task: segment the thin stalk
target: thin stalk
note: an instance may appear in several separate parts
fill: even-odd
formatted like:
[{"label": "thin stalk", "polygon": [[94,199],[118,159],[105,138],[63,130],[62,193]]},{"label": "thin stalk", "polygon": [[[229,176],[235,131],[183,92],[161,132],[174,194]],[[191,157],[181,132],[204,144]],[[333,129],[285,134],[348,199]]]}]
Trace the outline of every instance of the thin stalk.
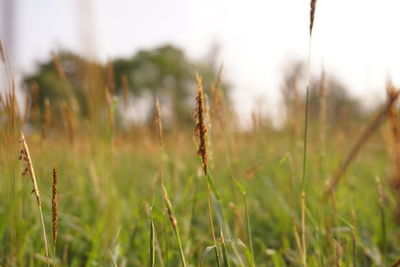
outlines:
[{"label": "thin stalk", "polygon": [[250,248],[250,251],[253,263],[252,265],[255,266],[254,252],[253,247],[253,243],[251,227],[250,221],[250,217],[249,215],[247,201],[246,194],[243,194],[244,205],[245,209],[246,225],[247,230],[248,240]]},{"label": "thin stalk", "polygon": [[221,246],[222,248],[224,264],[224,267],[230,267],[230,265],[228,257],[227,248],[226,246],[224,237],[223,232],[221,227],[220,230]]},{"label": "thin stalk", "polygon": [[39,210],[41,222],[42,231],[45,245],[46,260],[47,266],[50,266],[49,259],[48,247],[47,240],[45,225],[42,209],[41,204],[39,206]]},{"label": "thin stalk", "polygon": [[302,235],[302,245],[303,253],[302,257],[303,265],[307,267],[307,255],[306,232],[306,219],[305,217],[306,199],[305,187],[306,183],[306,176],[307,154],[308,128],[308,118],[309,102],[310,80],[310,69],[311,47],[312,33],[314,22],[316,6],[316,0],[310,0],[310,9],[309,42],[308,48],[307,69],[307,77],[306,96],[306,100],[304,122],[304,129],[303,152],[303,173],[302,177],[301,206],[301,213]]},{"label": "thin stalk", "polygon": [[384,194],[382,185],[379,177],[377,175],[376,180],[378,194],[378,198],[379,210],[380,217],[381,235],[382,235],[381,242],[381,249],[383,257],[383,261],[385,261],[385,257],[387,249],[386,234],[386,223],[384,207]]},{"label": "thin stalk", "polygon": [[307,266],[307,258],[306,229],[306,220],[305,215],[306,195],[305,189],[306,185],[307,159],[308,135],[308,120],[309,102],[310,80],[310,68],[311,46],[311,33],[310,35],[308,52],[307,69],[307,76],[306,99],[305,109],[304,124],[304,128],[303,151],[303,168],[302,172],[301,193],[301,221],[302,233],[301,237],[302,249],[302,262],[304,266]]},{"label": "thin stalk", "polygon": [[53,240],[53,266],[56,266],[56,247],[58,231],[58,205],[57,184],[57,170],[55,166],[53,166],[53,175],[52,196],[52,220]]},{"label": "thin stalk", "polygon": [[352,213],[352,220],[353,220],[351,228],[352,230],[352,249],[353,267],[357,267],[357,255],[356,238],[356,216],[353,208]]},{"label": "thin stalk", "polygon": [[306,266],[307,266],[307,253],[306,234],[306,230],[305,211],[305,193],[303,189],[301,196],[301,217],[302,235],[302,241],[301,239],[302,245],[302,257],[303,265]]},{"label": "thin stalk", "polygon": [[47,266],[50,266],[49,259],[48,245],[45,224],[42,210],[41,199],[39,189],[37,184],[37,180],[35,174],[32,161],[27,143],[26,142],[23,132],[21,130],[21,142],[23,147],[20,153],[20,160],[21,160],[26,164],[25,169],[22,175],[28,175],[30,176],[33,188],[32,192],[35,195],[39,211],[40,217],[43,236],[44,239],[46,260]]},{"label": "thin stalk", "polygon": [[195,126],[194,133],[197,138],[199,142],[198,147],[197,154],[201,160],[201,163],[207,187],[207,192],[208,210],[213,241],[213,245],[215,246],[215,251],[217,263],[217,266],[220,266],[219,253],[215,235],[213,219],[213,215],[211,201],[212,192],[211,191],[211,179],[208,173],[208,163],[207,140],[207,131],[208,133],[206,122],[206,110],[202,83],[202,79],[196,72],[197,90],[196,105],[194,113],[196,125]]},{"label": "thin stalk", "polygon": [[169,217],[174,233],[178,246],[179,250],[180,258],[183,266],[186,267],[187,266],[185,258],[182,244],[179,233],[178,223],[176,219],[176,217],[173,210],[172,205],[170,201],[166,190],[164,185],[162,185],[163,194],[165,203],[166,204]]},{"label": "thin stalk", "polygon": [[207,187],[207,195],[208,209],[209,217],[211,232],[212,232],[213,244],[215,247],[215,254],[217,262],[217,266],[220,266],[219,255],[216,239],[214,227],[212,206],[211,201],[211,194],[212,194],[209,182],[208,183],[208,179],[206,179]]},{"label": "thin stalk", "polygon": [[150,266],[153,267],[155,266],[155,238],[154,234],[155,230],[154,224],[152,211],[153,205],[150,208]]}]

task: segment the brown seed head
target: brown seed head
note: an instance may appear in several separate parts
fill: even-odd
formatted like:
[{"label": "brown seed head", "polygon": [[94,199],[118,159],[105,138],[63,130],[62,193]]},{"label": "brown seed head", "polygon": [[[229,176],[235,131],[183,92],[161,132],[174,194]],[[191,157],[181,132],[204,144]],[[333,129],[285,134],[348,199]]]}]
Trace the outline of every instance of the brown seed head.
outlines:
[{"label": "brown seed head", "polygon": [[163,132],[161,116],[160,105],[159,100],[157,97],[155,104],[155,111],[156,115],[155,120],[156,118],[156,123],[158,131],[159,143],[160,147],[164,146],[163,145]]},{"label": "brown seed head", "polygon": [[316,8],[317,0],[311,0],[310,5],[310,23],[309,27],[310,31],[310,36],[312,33],[313,27],[315,16],[315,12]]},{"label": "brown seed head", "polygon": [[197,87],[197,92],[195,113],[195,117],[196,125],[194,131],[195,136],[199,138],[199,146],[197,151],[197,155],[201,157],[203,170],[205,175],[207,175],[207,156],[206,139],[207,129],[205,121],[205,115],[206,111],[204,103],[204,99],[202,81],[201,77],[196,73]]},{"label": "brown seed head", "polygon": [[19,158],[25,165],[24,170],[22,174],[23,176],[28,175],[31,179],[31,180],[33,187],[32,193],[34,193],[39,206],[41,205],[40,195],[39,190],[37,184],[36,178],[33,167],[32,162],[27,144],[25,140],[25,138],[22,132],[21,133],[21,139],[20,143],[22,144],[22,149],[21,149]]},{"label": "brown seed head", "polygon": [[57,183],[57,170],[55,166],[53,166],[53,175],[52,194],[52,219],[53,239],[53,246],[55,249],[56,245],[58,230],[58,206]]}]

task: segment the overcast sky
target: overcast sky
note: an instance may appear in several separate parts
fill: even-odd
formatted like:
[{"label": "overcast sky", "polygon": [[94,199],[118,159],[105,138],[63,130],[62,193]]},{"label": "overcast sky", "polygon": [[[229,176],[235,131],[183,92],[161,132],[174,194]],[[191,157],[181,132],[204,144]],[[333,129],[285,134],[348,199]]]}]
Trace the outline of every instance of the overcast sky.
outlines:
[{"label": "overcast sky", "polygon": [[[36,61],[48,58],[50,51],[60,48],[65,48],[82,53],[87,53],[102,60],[120,56],[131,56],[137,49],[154,47],[161,44],[172,43],[182,47],[191,58],[200,58],[206,56],[212,45],[218,43],[221,49],[217,62],[223,62],[225,67],[225,76],[232,82],[234,89],[232,96],[235,104],[245,116],[249,115],[257,99],[264,99],[272,112],[280,112],[277,107],[280,100],[279,88],[282,81],[282,71],[285,64],[292,60],[306,60],[308,44],[309,0],[144,0],[57,0],[7,0],[15,4],[14,59],[17,72],[29,72]],[[396,85],[400,85],[400,38],[399,34],[400,20],[400,0],[318,0],[312,48],[312,69],[314,74],[320,73],[322,61],[327,72],[335,74],[348,86],[352,94],[361,97],[365,103],[373,103],[384,99],[385,93],[384,85],[388,75],[392,77]],[[2,26],[5,26],[4,19],[6,0],[0,0],[2,12]],[[3,29],[2,36],[8,36]]]}]

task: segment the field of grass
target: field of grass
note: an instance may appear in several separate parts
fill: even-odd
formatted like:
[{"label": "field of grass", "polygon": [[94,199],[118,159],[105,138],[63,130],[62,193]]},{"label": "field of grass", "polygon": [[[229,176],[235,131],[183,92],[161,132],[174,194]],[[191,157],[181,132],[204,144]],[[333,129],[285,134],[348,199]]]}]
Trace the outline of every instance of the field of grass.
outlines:
[{"label": "field of grass", "polygon": [[[19,114],[11,82],[5,96],[0,100],[0,266],[282,266],[392,266],[400,259],[399,216],[400,137],[395,102],[399,93],[389,85],[388,102],[374,115],[361,122],[351,117],[342,116],[340,125],[329,120],[325,108],[326,97],[321,86],[318,113],[308,117],[308,93],[304,105],[299,105],[289,114],[288,123],[278,130],[254,117],[253,129],[246,131],[238,129],[234,116],[218,97],[218,85],[211,90],[209,111],[200,80],[197,76],[197,98],[193,98],[192,104],[195,116],[192,125],[171,124],[163,129],[164,118],[156,104],[155,118],[146,125],[135,125],[128,129],[119,126],[119,118],[115,113],[120,101],[112,102],[111,97],[122,98],[105,89],[88,91],[88,117],[75,112],[73,94],[66,92],[67,99],[56,112],[46,103],[43,108],[40,123],[30,121],[29,116]],[[95,89],[100,83],[92,72],[86,79]],[[311,36],[316,1],[311,1],[310,32]],[[70,90],[65,76],[60,90]],[[285,110],[293,110],[294,103],[289,103]],[[53,184],[57,172],[57,185]],[[2,59],[7,67],[4,53]]]},{"label": "field of grass", "polygon": [[[216,265],[207,207],[207,184],[195,152],[197,148],[190,130],[171,131],[164,133],[164,143],[161,162],[157,134],[145,128],[138,128],[133,134],[115,137],[113,141],[87,133],[78,135],[72,145],[62,133],[44,140],[34,131],[27,138],[41,196],[47,236],[51,245],[51,189],[53,164],[58,168],[58,211],[59,229],[56,247],[56,263],[61,266],[141,266],[150,264],[152,254],[149,244],[154,243],[155,266],[176,266],[180,264],[179,250],[163,198],[160,169],[164,170],[164,181],[174,212],[187,265]],[[302,263],[301,237],[302,229],[300,208],[302,142],[295,142],[289,131],[274,131],[265,127],[249,133],[224,132],[209,139],[209,171],[215,187],[212,202],[215,232],[221,259],[224,246],[230,266],[296,266]],[[310,127],[305,231],[308,266],[330,266],[341,263],[345,266],[383,266],[398,260],[398,228],[392,215],[395,205],[388,174],[393,164],[382,129],[367,144],[348,170],[334,197],[325,201],[321,198],[327,181],[358,136],[358,131],[343,132],[332,128],[327,137],[326,152],[322,158],[318,144],[318,127]],[[1,191],[0,230],[0,261],[3,266],[33,266],[44,265],[45,248],[37,206],[29,177],[21,176],[23,167],[18,158],[20,148],[18,131],[14,135],[3,132],[0,159]],[[151,232],[150,211],[154,227]],[[221,228],[225,245],[221,243]],[[375,181],[380,176],[380,185]]]}]

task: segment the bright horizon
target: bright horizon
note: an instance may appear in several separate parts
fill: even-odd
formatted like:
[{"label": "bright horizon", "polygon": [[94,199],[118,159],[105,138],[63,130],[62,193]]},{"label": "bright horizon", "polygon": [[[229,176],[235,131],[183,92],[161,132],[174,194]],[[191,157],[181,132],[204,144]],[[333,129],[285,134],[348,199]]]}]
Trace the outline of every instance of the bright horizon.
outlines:
[{"label": "bright horizon", "polygon": [[[168,1],[159,0],[139,1],[118,0],[110,2],[105,0],[91,1],[56,1],[45,0],[31,1],[15,0],[15,36],[12,54],[16,73],[25,73],[31,71],[35,63],[48,58],[51,51],[63,48],[82,54],[86,53],[102,61],[112,58],[133,55],[138,49],[155,47],[167,43],[172,43],[184,49],[189,57],[197,59],[205,57],[210,48],[215,44],[220,45],[220,54],[216,62],[223,62],[227,80],[231,81],[233,103],[246,122],[257,101],[264,100],[268,111],[274,116],[279,116],[280,88],[284,64],[293,60],[307,60],[308,43],[309,0],[251,1],[238,0],[234,1],[223,0],[217,1],[174,0]],[[400,86],[400,56],[398,50],[400,46],[400,39],[397,35],[397,28],[400,24],[400,18],[397,13],[400,8],[400,2],[395,0],[339,0],[333,1],[319,0],[318,3],[312,42],[312,74],[319,75],[323,63],[326,71],[338,77],[349,90],[350,94],[361,98],[366,105],[373,105],[385,99],[385,81],[390,75],[396,86]],[[5,35],[4,29],[1,36]],[[5,40],[6,44],[11,40]]]}]

